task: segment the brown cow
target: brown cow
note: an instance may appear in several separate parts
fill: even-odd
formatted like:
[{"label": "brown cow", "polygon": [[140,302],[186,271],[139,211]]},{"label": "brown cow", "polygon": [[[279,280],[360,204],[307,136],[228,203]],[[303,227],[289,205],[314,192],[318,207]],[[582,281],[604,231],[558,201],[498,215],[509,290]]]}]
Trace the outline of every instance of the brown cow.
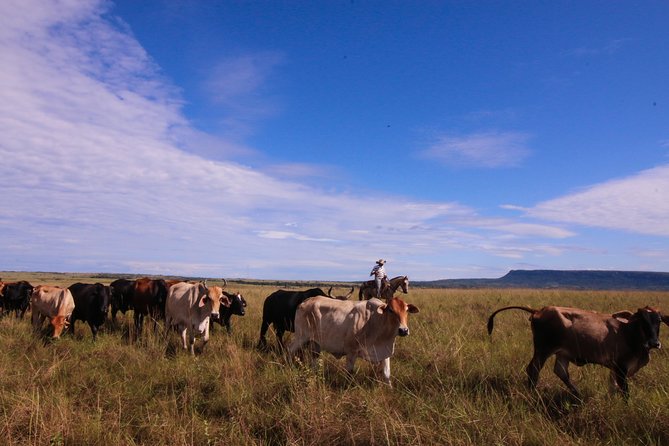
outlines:
[{"label": "brown cow", "polygon": [[530,388],[534,388],[538,381],[539,373],[547,359],[552,355],[556,355],[554,372],[564,383],[574,395],[579,395],[578,391],[570,380],[567,366],[571,363],[581,366],[589,363],[603,365],[611,370],[611,382],[626,398],[629,392],[627,378],[632,376],[649,362],[651,349],[660,347],[658,336],[661,321],[669,325],[669,318],[662,316],[658,310],[648,307],[640,309],[635,313],[621,312],[611,315],[573,308],[548,306],[539,310],[521,306],[510,306],[495,311],[488,319],[488,334],[492,333],[495,314],[510,309],[518,309],[531,313],[530,320],[534,344],[534,354],[526,369]]},{"label": "brown cow", "polygon": [[144,317],[148,315],[154,320],[154,330],[156,327],[158,319],[164,319],[165,311],[165,304],[167,297],[167,292],[168,288],[165,280],[161,279],[140,278],[135,281],[134,285],[132,301],[134,312],[134,323],[138,334],[142,332],[143,321]]},{"label": "brown cow", "polygon": [[53,338],[59,338],[63,330],[69,323],[70,318],[75,307],[74,299],[69,289],[53,286],[39,285],[33,289],[31,298],[32,318],[32,324],[35,331],[39,331],[45,319],[49,318],[50,322],[53,327]]}]

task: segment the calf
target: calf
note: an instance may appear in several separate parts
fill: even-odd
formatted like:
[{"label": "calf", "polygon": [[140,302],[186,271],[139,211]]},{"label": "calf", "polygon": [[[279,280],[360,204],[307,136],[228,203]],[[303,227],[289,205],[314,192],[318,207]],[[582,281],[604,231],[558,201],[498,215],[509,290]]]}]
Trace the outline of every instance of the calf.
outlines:
[{"label": "calf", "polygon": [[277,290],[265,299],[263,307],[263,317],[261,325],[260,336],[258,344],[259,349],[264,350],[267,348],[266,333],[270,325],[273,325],[276,335],[278,344],[280,349],[284,348],[282,337],[286,330],[292,332],[294,331],[294,326],[295,314],[298,306],[307,299],[316,296],[328,296],[319,288],[314,288],[303,291],[297,291]]},{"label": "calf", "polygon": [[74,299],[75,307],[70,320],[70,330],[74,335],[75,323],[78,319],[87,322],[90,327],[94,342],[100,327],[105,321],[110,303],[111,293],[109,287],[99,283],[92,284],[76,283],[68,287]]},{"label": "calf", "polygon": [[66,328],[75,307],[74,299],[69,289],[53,286],[40,285],[34,288],[31,296],[32,318],[32,324],[35,331],[39,331],[45,319],[48,318],[53,328],[53,338],[59,338],[64,328]]},{"label": "calf", "polygon": [[293,355],[307,343],[315,344],[315,352],[326,351],[338,358],[343,356],[347,358],[346,369],[352,373],[357,357],[370,361],[382,372],[385,382],[390,386],[390,358],[394,351],[395,336],[406,336],[410,333],[407,324],[409,313],[418,313],[419,309],[414,305],[406,303],[398,298],[391,298],[384,302],[375,298],[360,302],[335,300],[328,297],[314,297],[302,303],[298,308],[295,319],[295,335],[289,347],[289,355]]},{"label": "calf", "polygon": [[660,322],[669,323],[669,319],[657,310],[649,307],[638,309],[636,313],[622,312],[611,315],[573,308],[548,306],[538,310],[522,306],[509,306],[496,311],[488,318],[488,334],[492,333],[495,314],[510,309],[517,309],[529,312],[534,344],[534,354],[526,369],[530,388],[536,387],[540,370],[551,355],[556,354],[554,372],[574,395],[578,395],[578,391],[570,380],[568,369],[570,362],[580,366],[589,363],[603,365],[611,370],[611,382],[627,397],[629,393],[627,379],[632,376],[649,362],[651,348],[660,348],[659,335]]},{"label": "calf", "polygon": [[218,318],[221,306],[230,306],[230,301],[223,293],[221,287],[216,286],[208,287],[203,283],[194,284],[182,282],[171,286],[169,290],[165,309],[166,317],[166,330],[173,326],[177,328],[181,334],[184,349],[188,348],[187,339],[187,332],[189,336],[190,353],[194,355],[194,341],[196,335],[203,335],[204,344],[208,343],[210,318]]}]

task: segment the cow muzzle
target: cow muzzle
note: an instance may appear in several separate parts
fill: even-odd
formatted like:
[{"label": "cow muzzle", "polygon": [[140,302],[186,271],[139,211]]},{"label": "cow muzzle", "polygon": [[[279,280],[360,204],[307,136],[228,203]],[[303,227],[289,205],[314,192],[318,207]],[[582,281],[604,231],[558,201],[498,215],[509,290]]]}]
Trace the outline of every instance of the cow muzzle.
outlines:
[{"label": "cow muzzle", "polygon": [[651,340],[646,343],[646,348],[650,350],[651,349],[660,349],[661,347],[661,342],[660,344],[659,340]]},{"label": "cow muzzle", "polygon": [[219,313],[215,312],[212,312],[211,315],[211,319],[214,320],[218,320],[220,316]]},{"label": "cow muzzle", "polygon": [[409,328],[405,327],[400,327],[398,330],[398,335],[402,337],[409,335]]}]

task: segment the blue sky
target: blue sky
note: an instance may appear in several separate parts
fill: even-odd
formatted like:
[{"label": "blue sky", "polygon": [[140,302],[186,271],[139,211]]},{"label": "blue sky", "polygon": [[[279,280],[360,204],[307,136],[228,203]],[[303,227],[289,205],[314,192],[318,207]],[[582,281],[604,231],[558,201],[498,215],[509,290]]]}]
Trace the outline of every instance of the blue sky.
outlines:
[{"label": "blue sky", "polygon": [[0,3],[0,270],[143,273],[279,279],[363,280],[378,257],[386,258],[389,275],[407,274],[414,280],[501,276],[511,269],[606,269],[669,271],[669,26],[669,5],[665,2],[471,2],[291,1],[285,2],[215,1],[65,1],[10,0]]}]

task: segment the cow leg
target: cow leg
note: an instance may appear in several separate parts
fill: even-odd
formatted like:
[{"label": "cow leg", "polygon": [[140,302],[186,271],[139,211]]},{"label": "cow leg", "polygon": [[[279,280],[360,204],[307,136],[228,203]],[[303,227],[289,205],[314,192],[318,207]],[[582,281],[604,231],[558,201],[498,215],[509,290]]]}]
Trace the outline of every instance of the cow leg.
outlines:
[{"label": "cow leg", "polygon": [[134,316],[134,323],[136,332],[136,336],[138,336],[141,334],[143,322],[143,314],[139,312],[135,311]]},{"label": "cow leg", "polygon": [[389,386],[392,387],[390,376],[390,358],[386,358],[381,361],[374,364],[375,372],[382,375],[385,383]]},{"label": "cow leg", "polygon": [[261,324],[261,328],[259,340],[257,348],[261,350],[266,350],[267,347],[266,334],[269,327],[269,322],[267,322],[263,317],[263,320]]},{"label": "cow leg", "polygon": [[294,357],[303,347],[308,340],[296,335],[292,339],[287,351],[287,356],[289,361],[292,361]]},{"label": "cow leg", "polygon": [[535,348],[534,354],[531,360],[526,369],[526,372],[528,376],[528,385],[530,389],[534,389],[538,381],[539,373],[543,367],[549,355],[543,352],[539,351]]},{"label": "cow leg", "polygon": [[202,348],[203,350],[205,346],[208,342],[210,337],[210,329],[211,321],[209,318],[206,323],[203,335],[203,343]]},{"label": "cow leg", "polygon": [[617,366],[612,371],[613,377],[615,378],[615,382],[623,395],[626,401],[629,396],[629,389],[627,379],[627,371],[625,368]]},{"label": "cow leg", "polygon": [[153,321],[153,327],[154,333],[157,333],[158,327],[158,321],[161,317],[158,313],[151,315],[151,317]]},{"label": "cow leg", "polygon": [[569,374],[568,369],[570,363],[569,359],[561,355],[556,355],[556,358],[554,368],[554,372],[563,382],[568,388],[572,394],[578,397],[580,394],[573,384],[571,383]]},{"label": "cow leg", "polygon": [[32,314],[32,321],[33,329],[36,333],[37,332],[39,331],[44,320],[44,316],[41,315],[38,311],[34,310]]},{"label": "cow leg", "polygon": [[178,328],[178,331],[179,329],[182,340],[182,342],[184,350],[188,349],[187,338],[187,327],[183,326],[180,325]]},{"label": "cow leg", "polygon": [[194,350],[195,336],[195,331],[196,330],[192,329],[190,330],[189,331],[189,338],[190,352],[193,357],[195,354]]},{"label": "cow leg", "polygon": [[286,348],[282,338],[285,332],[286,331],[282,329],[278,329],[276,332],[276,335],[278,344],[280,351],[285,351],[285,347]]},{"label": "cow leg", "polygon": [[354,369],[354,367],[357,357],[354,353],[348,353],[346,357],[346,370],[351,374],[353,373]]},{"label": "cow leg", "polygon": [[[89,322],[89,325],[92,333],[93,341],[95,341],[97,336],[98,328],[95,324]],[[73,326],[73,323],[72,324]]]}]

